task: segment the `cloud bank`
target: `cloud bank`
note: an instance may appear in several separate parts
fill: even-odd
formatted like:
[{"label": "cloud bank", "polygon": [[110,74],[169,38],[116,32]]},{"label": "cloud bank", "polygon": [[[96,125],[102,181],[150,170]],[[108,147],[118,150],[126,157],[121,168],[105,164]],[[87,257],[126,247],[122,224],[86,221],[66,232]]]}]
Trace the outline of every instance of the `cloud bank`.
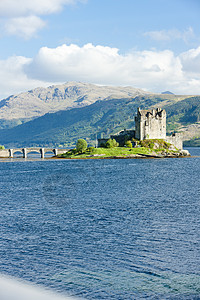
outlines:
[{"label": "cloud bank", "polygon": [[18,57],[19,56],[11,57],[4,61],[0,61],[0,89],[3,95],[11,95],[10,86],[12,87],[12,93],[26,90],[28,88],[33,88],[37,86],[45,86],[55,83],[60,83],[68,81],[79,81],[88,82],[105,85],[119,85],[124,86],[128,85],[154,92],[160,92],[169,90],[177,94],[200,94],[200,47],[190,50],[179,55],[175,55],[172,51],[168,50],[162,51],[133,51],[124,55],[120,54],[118,49],[102,46],[95,46],[91,44],[87,44],[81,47],[74,44],[68,45],[64,45],[54,48],[42,47],[34,58]]},{"label": "cloud bank", "polygon": [[67,5],[74,5],[79,2],[85,2],[88,0],[33,0],[35,1],[29,0],[7,0],[5,1],[0,1],[0,19],[2,24],[2,29],[6,34],[11,35],[15,35],[23,38],[28,39],[35,36],[38,31],[43,28],[46,24],[44,20],[42,20],[41,16],[52,14],[60,11]]}]

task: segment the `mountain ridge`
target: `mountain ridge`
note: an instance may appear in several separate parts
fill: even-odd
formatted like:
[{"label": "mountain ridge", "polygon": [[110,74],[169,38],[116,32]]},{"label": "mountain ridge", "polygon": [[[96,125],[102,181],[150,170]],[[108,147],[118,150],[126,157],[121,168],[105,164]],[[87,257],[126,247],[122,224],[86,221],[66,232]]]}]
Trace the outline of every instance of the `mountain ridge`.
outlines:
[{"label": "mountain ridge", "polygon": [[191,128],[189,138],[185,134],[185,139],[191,139],[195,137],[197,133],[200,138],[199,122],[200,96],[187,99],[170,104],[166,102],[166,98],[161,95],[156,97],[152,95],[145,95],[133,98],[113,99],[106,101],[99,101],[87,106],[60,111],[53,113],[48,113],[31,121],[13,128],[5,130],[0,130],[0,139],[1,143],[8,147],[52,146],[58,147],[60,145],[64,147],[70,147],[74,146],[78,138],[86,138],[90,145],[95,144],[96,134],[100,137],[106,137],[119,131],[125,128],[130,129],[134,129],[134,117],[138,106],[144,109],[158,106],[166,109],[167,115],[167,129],[169,134],[173,132],[185,127],[184,134],[187,133],[188,128]]},{"label": "mountain ridge", "polygon": [[25,121],[34,118],[39,117],[47,113],[52,112],[86,106],[94,103],[99,100],[107,100],[115,98],[123,98],[134,97],[138,95],[151,94],[138,88],[127,87],[100,86],[88,83],[72,82],[74,81],[59,85],[53,85],[46,88],[36,88],[17,95],[12,95],[7,98],[0,101],[0,120],[16,120],[20,119]]}]

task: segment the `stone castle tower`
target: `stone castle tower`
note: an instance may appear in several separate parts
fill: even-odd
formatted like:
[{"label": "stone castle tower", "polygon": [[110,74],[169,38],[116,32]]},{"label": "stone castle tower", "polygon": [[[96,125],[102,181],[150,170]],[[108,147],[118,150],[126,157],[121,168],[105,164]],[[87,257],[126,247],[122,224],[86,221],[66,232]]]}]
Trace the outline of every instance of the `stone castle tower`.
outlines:
[{"label": "stone castle tower", "polygon": [[139,107],[137,111],[137,115],[135,118],[135,138],[139,140],[150,139],[166,139],[166,112],[165,110],[160,108],[149,110],[141,110]]},{"label": "stone castle tower", "polygon": [[[162,139],[178,148],[178,149],[182,149],[183,145],[181,133],[174,133],[170,136],[166,136],[166,110],[159,108],[148,110],[142,110],[138,107],[137,114],[135,117],[135,130],[123,130],[114,135],[111,135],[110,138],[114,139],[118,142],[121,147],[123,147],[127,139],[130,140],[135,139],[139,140],[158,139]],[[108,138],[98,139],[98,145],[105,144]]]}]

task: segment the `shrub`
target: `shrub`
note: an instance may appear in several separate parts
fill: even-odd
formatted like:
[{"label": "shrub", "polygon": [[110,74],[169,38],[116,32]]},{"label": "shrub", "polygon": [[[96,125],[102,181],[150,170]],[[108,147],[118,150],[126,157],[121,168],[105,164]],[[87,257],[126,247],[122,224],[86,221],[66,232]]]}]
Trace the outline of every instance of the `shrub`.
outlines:
[{"label": "shrub", "polygon": [[113,143],[114,147],[118,147],[119,145],[118,141],[117,143],[115,139],[113,139]]},{"label": "shrub", "polygon": [[2,145],[0,145],[0,149],[2,150],[6,148]]},{"label": "shrub", "polygon": [[113,148],[113,143],[112,139],[109,139],[106,143],[106,145],[105,143],[106,148]]},{"label": "shrub", "polygon": [[115,139],[109,139],[106,143],[106,148],[112,148],[120,146],[119,145],[118,141],[117,143]]},{"label": "shrub", "polygon": [[145,139],[145,140],[140,141],[140,143],[139,143],[141,147],[145,147],[148,148],[153,149],[154,147],[155,142],[152,140]]},{"label": "shrub", "polygon": [[133,146],[132,147],[132,142],[129,140],[125,142],[125,146],[128,148],[132,148]]},{"label": "shrub", "polygon": [[77,143],[76,144],[76,148],[77,152],[82,153],[84,153],[87,149],[87,142],[83,139],[78,139]]},{"label": "shrub", "polygon": [[86,150],[88,150],[88,152],[93,153],[95,152],[95,147],[90,147]]}]

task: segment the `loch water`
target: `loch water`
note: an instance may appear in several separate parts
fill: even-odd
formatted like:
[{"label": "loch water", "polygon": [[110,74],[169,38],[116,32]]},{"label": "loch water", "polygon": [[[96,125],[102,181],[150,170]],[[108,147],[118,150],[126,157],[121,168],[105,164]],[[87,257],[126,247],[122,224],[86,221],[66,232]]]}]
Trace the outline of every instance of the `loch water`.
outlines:
[{"label": "loch water", "polygon": [[51,288],[62,293],[88,299],[200,299],[200,242],[199,238],[200,218],[200,148],[189,149],[193,157],[188,158],[148,159],[128,159],[120,160],[108,159],[82,160],[20,159],[0,160],[0,273],[9,275]]}]

